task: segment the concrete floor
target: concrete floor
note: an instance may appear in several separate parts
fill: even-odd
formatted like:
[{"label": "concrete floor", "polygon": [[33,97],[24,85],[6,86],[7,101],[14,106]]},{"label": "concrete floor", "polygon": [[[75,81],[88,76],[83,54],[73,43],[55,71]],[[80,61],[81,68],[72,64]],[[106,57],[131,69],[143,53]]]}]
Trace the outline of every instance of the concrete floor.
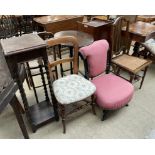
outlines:
[{"label": "concrete floor", "polygon": [[[155,88],[155,64],[152,64],[149,69],[146,76],[142,89],[138,89],[139,85],[139,82],[134,84],[135,88],[135,92],[134,97],[130,103],[128,107],[125,107],[117,111],[111,112],[107,120],[103,122],[99,119],[101,118],[101,113],[100,108],[96,107],[97,115],[93,115],[90,108],[82,111],[74,115],[66,122],[67,128],[67,133],[65,134],[62,133],[62,126],[61,121],[57,122],[52,122],[38,129],[36,133],[32,133],[29,124],[25,118],[24,118],[30,138],[35,139],[65,139],[70,138],[68,139],[82,138],[86,139],[99,138],[110,138],[114,139],[123,138],[147,138],[149,134],[153,130],[155,130]],[[0,139],[19,139],[23,138],[22,134],[18,125],[14,114],[10,106],[7,106],[6,108],[0,116]],[[24,84],[27,96],[29,103],[34,104],[35,100],[32,89],[31,92],[25,83]],[[42,88],[38,90],[39,98],[43,100],[44,94]],[[34,82],[38,83],[40,82],[40,78],[36,78]],[[20,101],[21,99],[19,93],[17,91],[17,95]]]}]

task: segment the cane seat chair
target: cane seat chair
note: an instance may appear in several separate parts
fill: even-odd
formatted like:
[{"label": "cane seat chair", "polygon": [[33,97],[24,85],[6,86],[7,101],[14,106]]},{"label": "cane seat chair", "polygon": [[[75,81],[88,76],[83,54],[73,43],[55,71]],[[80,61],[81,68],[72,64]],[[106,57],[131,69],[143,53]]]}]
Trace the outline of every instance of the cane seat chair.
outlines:
[{"label": "cane seat chair", "polygon": [[[112,61],[111,59],[112,64],[115,74],[120,75],[120,71],[123,70],[128,73],[129,73],[130,77],[130,79],[129,81],[132,83],[135,78],[136,80],[141,78],[142,79],[139,88],[141,89],[148,67],[152,62],[153,61],[149,60],[133,56],[129,55],[130,44],[129,35],[129,21],[126,20],[122,17],[118,17],[113,24],[112,29],[112,50],[111,48],[112,56]],[[141,75],[140,75],[141,73],[140,72],[144,73]],[[129,80],[127,78],[125,79]]]},{"label": "cane seat chair", "polygon": [[[66,117],[74,112],[75,112],[88,105],[92,105],[92,108],[94,115],[95,113],[93,101],[93,95],[96,89],[96,88],[93,83],[86,79],[81,76],[77,75],[78,73],[78,46],[77,39],[74,37],[69,36],[58,38],[57,38],[48,40],[47,42],[49,47],[50,47],[64,43],[72,43],[73,45],[74,51],[74,55],[71,57],[67,58],[63,58],[55,61],[49,64],[49,70],[50,70],[54,67],[59,65],[63,63],[67,63],[73,62],[73,74],[67,75],[56,80],[52,80],[56,78],[53,78],[54,75],[52,71],[51,73],[51,77],[53,90],[54,98],[55,98],[57,103],[58,103],[58,108],[62,119],[63,129],[63,133],[67,132],[66,131],[66,127],[65,122]],[[92,101],[88,103],[88,99],[86,99],[90,97],[92,97]],[[82,100],[87,101],[82,104],[78,101],[84,101]],[[67,107],[69,107],[69,105],[71,110],[68,110]]]},{"label": "cane seat chair", "polygon": [[89,78],[91,78],[91,82],[96,86],[95,99],[96,104],[103,109],[103,116],[102,120],[106,120],[106,112],[110,110],[115,110],[127,105],[132,98],[134,91],[133,85],[127,81],[120,77],[110,73],[111,74],[105,74],[107,66],[107,61],[108,57],[107,54],[109,46],[108,42],[105,40],[98,40],[91,44],[91,45],[81,48],[80,51],[87,64],[87,68],[86,68],[88,75]]}]

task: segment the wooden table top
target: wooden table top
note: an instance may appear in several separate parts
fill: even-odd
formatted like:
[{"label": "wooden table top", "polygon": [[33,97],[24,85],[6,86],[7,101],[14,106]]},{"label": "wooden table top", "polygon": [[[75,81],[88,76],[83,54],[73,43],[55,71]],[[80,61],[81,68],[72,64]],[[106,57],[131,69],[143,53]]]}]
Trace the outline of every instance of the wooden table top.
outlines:
[{"label": "wooden table top", "polygon": [[137,18],[138,21],[148,22],[152,22],[155,21],[155,15],[139,15]]},{"label": "wooden table top", "polygon": [[98,16],[94,16],[93,19],[106,20],[108,20],[109,16],[107,15],[96,15]]},{"label": "wooden table top", "polygon": [[23,35],[19,37],[15,37],[1,40],[2,49],[3,49],[5,56],[7,56],[23,52],[29,51],[33,49],[37,49],[42,47],[46,47],[46,45],[45,41],[40,38],[37,34],[26,34],[24,35]]},{"label": "wooden table top", "polygon": [[91,27],[95,27],[95,28],[99,27],[110,24],[111,23],[113,22],[109,20],[104,20],[94,19],[94,20],[87,22],[83,23],[83,24]]},{"label": "wooden table top", "polygon": [[147,23],[140,21],[138,21],[138,22],[130,24],[129,28],[129,32],[133,34],[146,37],[147,36],[153,32],[155,32],[155,25],[149,24],[151,23]]},{"label": "wooden table top", "polygon": [[76,18],[82,17],[83,16],[73,15],[48,15],[50,16],[45,16],[34,18],[34,21],[40,24],[45,25],[51,23],[62,21],[71,19]]},{"label": "wooden table top", "polygon": [[[79,31],[73,30],[69,30],[67,31],[61,31],[54,34],[54,37],[57,38],[67,36],[73,36],[77,38],[79,46],[80,47],[86,46],[92,43],[94,40],[93,36],[87,33]],[[67,45],[69,45],[68,43]]]}]

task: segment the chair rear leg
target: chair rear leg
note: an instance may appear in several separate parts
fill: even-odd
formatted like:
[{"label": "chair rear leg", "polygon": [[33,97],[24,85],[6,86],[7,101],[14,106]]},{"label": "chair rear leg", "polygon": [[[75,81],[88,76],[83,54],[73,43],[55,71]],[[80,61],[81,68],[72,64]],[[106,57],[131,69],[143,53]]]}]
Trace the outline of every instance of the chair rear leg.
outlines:
[{"label": "chair rear leg", "polygon": [[117,76],[121,75],[120,74],[121,69],[118,67],[116,73]]},{"label": "chair rear leg", "polygon": [[[54,45],[53,50],[53,58],[55,62],[57,58],[56,57],[56,47]],[[55,70],[56,79],[58,79],[58,70],[56,65]]]},{"label": "chair rear leg", "polygon": [[134,74],[130,74],[130,81],[129,79],[130,83],[132,83],[135,76]]},{"label": "chair rear leg", "polygon": [[141,89],[141,88],[143,84],[144,80],[148,67],[146,67],[144,71],[144,72],[141,82],[139,89]]},{"label": "chair rear leg", "polygon": [[[61,50],[61,45],[58,45],[58,54],[60,59],[62,59]],[[63,71],[63,66],[64,65],[60,64],[60,69],[61,77],[63,77],[64,69]]]}]

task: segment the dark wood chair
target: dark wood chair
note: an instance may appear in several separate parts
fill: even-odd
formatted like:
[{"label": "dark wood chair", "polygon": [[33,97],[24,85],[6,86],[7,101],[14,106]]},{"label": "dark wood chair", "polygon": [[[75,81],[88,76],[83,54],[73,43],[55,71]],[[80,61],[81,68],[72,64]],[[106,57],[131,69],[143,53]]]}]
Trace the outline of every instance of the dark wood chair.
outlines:
[{"label": "dark wood chair", "polygon": [[[113,24],[112,29],[112,45],[111,49],[112,59],[112,64],[114,71],[115,74],[120,75],[120,71],[123,70],[129,73],[130,77],[130,82],[133,82],[134,79],[138,80],[140,76],[141,77],[142,78],[140,86],[141,89],[147,70],[148,66],[152,63],[152,61],[137,57],[136,57],[129,55],[129,53],[130,43],[128,29],[129,31],[129,21],[125,20],[126,19],[122,17],[118,17]],[[143,74],[142,76],[139,75],[139,74],[142,70]]]},{"label": "dark wood chair", "polygon": [[[86,106],[91,104],[92,106],[93,113],[95,114],[94,103],[93,104],[94,99],[93,95],[96,89],[94,85],[89,81],[81,76],[77,75],[78,73],[78,43],[76,37],[67,36],[66,37],[62,37],[54,39],[51,39],[47,41],[49,47],[52,47],[56,45],[67,43],[73,44],[73,46],[74,52],[72,57],[63,58],[55,61],[49,64],[49,70],[50,70],[54,67],[59,65],[63,63],[68,63],[73,62],[73,74],[62,77],[56,80],[55,81],[56,78],[52,71],[51,73],[51,77],[54,95],[55,101],[52,102],[58,102],[58,108],[60,112],[60,115],[62,119],[63,129],[63,133],[67,132],[66,131],[66,127],[65,122],[67,116],[81,109]],[[92,96],[92,100],[89,102],[87,98]],[[86,102],[82,102],[78,102],[83,100],[87,101]]]},{"label": "dark wood chair", "polygon": [[29,138],[22,116],[23,111],[24,112],[22,107],[17,98],[15,94],[18,89],[18,87],[16,83],[14,83],[13,79],[12,79],[7,65],[3,54],[1,50],[0,51],[0,83],[0,114],[2,113],[6,106],[10,103],[10,104],[12,107],[17,119],[19,125],[23,134],[24,138]]}]

